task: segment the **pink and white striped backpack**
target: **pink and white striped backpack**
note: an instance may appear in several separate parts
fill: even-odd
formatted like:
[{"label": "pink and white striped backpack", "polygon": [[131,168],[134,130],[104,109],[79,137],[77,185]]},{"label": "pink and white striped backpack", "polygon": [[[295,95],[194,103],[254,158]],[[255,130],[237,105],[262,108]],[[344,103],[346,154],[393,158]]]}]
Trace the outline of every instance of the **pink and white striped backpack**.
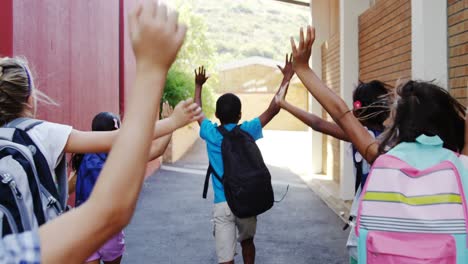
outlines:
[{"label": "pink and white striped backpack", "polygon": [[380,156],[374,163],[361,195],[360,200],[355,230],[358,237],[358,263],[377,264],[468,264],[467,217],[467,202],[464,189],[467,190],[468,180],[463,176],[464,168],[457,155],[449,155],[447,159],[425,170],[418,170],[399,158],[388,154]]}]

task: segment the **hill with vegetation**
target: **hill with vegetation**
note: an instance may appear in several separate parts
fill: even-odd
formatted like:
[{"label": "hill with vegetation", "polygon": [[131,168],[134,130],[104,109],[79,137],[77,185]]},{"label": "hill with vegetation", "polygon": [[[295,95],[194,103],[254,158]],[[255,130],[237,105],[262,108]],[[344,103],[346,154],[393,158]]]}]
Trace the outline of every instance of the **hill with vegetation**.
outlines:
[{"label": "hill with vegetation", "polygon": [[200,16],[204,21],[206,25],[206,37],[214,50],[216,64],[222,63],[254,56],[259,56],[282,61],[285,53],[290,51],[289,37],[292,35],[297,36],[299,27],[309,24],[310,11],[307,7],[291,5],[271,0],[185,0],[178,2],[183,6],[188,7],[196,16]]}]

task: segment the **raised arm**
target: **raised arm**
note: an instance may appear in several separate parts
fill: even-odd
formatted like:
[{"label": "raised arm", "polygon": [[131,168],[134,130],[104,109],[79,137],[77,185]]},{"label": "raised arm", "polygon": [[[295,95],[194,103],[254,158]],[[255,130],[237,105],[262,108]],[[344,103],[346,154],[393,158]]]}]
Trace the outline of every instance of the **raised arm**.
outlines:
[{"label": "raised arm", "polygon": [[262,127],[266,126],[273,118],[275,116],[279,113],[280,109],[280,107],[276,102],[275,98],[278,93],[281,89],[281,88],[285,89],[286,92],[288,88],[290,80],[291,80],[294,75],[294,71],[292,65],[292,55],[290,56],[289,57],[287,53],[286,55],[285,64],[284,68],[278,65],[278,67],[282,73],[283,74],[283,78],[277,93],[272,99],[269,106],[259,117]]},{"label": "raised arm", "polygon": [[[150,148],[149,160],[151,161],[163,155],[169,144],[172,137],[172,133],[169,134],[161,137],[155,140],[154,139]],[[162,111],[161,116],[163,120],[168,118],[169,117],[174,113],[174,109],[170,106],[168,102],[164,102],[162,107]],[[185,102],[183,101],[177,105],[176,109],[182,104]]]},{"label": "raised arm", "polygon": [[291,43],[294,61],[293,65],[295,72],[309,91],[325,109],[348,137],[352,143],[368,162],[372,163],[378,157],[378,145],[375,140],[355,117],[349,109],[344,101],[325,85],[309,66],[309,62],[313,43],[315,39],[315,29],[309,26],[307,26],[307,38],[305,40],[303,30],[301,27],[299,46],[296,46],[293,38],[291,38]]},{"label": "raised arm", "polygon": [[[65,148],[65,152],[70,153],[92,153],[109,152],[118,135],[120,130],[110,131],[85,131],[73,130],[69,137]],[[187,99],[180,105],[176,114],[162,120],[156,122],[153,128],[152,137],[154,140],[172,133],[173,131],[199,119],[201,110],[198,110],[198,105],[194,103],[192,99]]]},{"label": "raised arm", "polygon": [[[159,107],[167,71],[174,60],[185,36],[186,28],[177,23],[177,13],[169,12],[164,5],[148,1],[144,6],[137,9],[129,17],[129,25],[131,38],[136,59],[137,71],[135,85],[129,100],[128,109],[121,129],[106,163],[89,199],[80,207],[60,216],[52,221],[45,224],[39,228],[41,259],[43,263],[82,263],[106,241],[128,224],[136,206],[136,202],[143,182],[150,144],[153,134],[153,125],[158,115]],[[115,199],[118,194],[118,203]]]},{"label": "raised arm", "polygon": [[[202,107],[202,91],[204,83],[206,82],[209,77],[206,74],[206,69],[202,66],[198,68],[198,73],[196,69],[195,72],[195,95],[194,93],[195,102],[201,109]],[[199,125],[201,125],[201,123],[206,117],[202,110],[202,115],[198,120]]]},{"label": "raised arm", "polygon": [[327,121],[314,114],[308,112],[286,101],[286,94],[288,90],[286,86],[282,86],[275,97],[276,103],[283,109],[284,109],[310,127],[315,131],[328,135],[332,136],[340,140],[349,141],[347,136],[339,126],[335,123]]}]

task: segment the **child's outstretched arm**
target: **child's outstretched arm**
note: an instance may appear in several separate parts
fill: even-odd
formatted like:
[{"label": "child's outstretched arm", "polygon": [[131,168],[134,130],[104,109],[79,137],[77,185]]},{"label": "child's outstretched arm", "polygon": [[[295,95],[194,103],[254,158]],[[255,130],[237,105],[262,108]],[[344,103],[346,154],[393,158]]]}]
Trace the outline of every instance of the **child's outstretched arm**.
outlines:
[{"label": "child's outstretched arm", "polygon": [[348,108],[344,101],[325,85],[309,66],[309,62],[313,43],[315,39],[315,29],[309,26],[307,26],[307,38],[305,40],[303,30],[301,27],[299,46],[296,46],[293,38],[291,38],[291,43],[294,61],[293,66],[296,73],[306,87],[311,93],[325,109],[348,137],[353,144],[366,160],[371,163],[378,157],[378,144],[356,118]]},{"label": "child's outstretched arm", "polygon": [[[111,131],[84,131],[72,130],[65,147],[65,152],[70,153],[90,153],[109,152],[113,144],[119,133],[119,130]],[[185,101],[186,102],[182,107],[185,109],[179,114],[156,122],[153,129],[153,139],[157,139],[163,136],[170,134],[174,131],[198,119],[200,111],[196,109],[199,107],[190,99]]]},{"label": "child's outstretched arm", "polygon": [[[207,80],[209,78],[206,74],[206,69],[202,66],[198,68],[198,73],[196,69],[195,72],[195,90],[194,99],[196,104],[202,109],[202,93],[203,85]],[[202,115],[198,120],[199,126],[202,122],[206,117],[202,111]]]},{"label": "child's outstretched arm", "polygon": [[177,13],[169,12],[164,5],[148,1],[145,5],[132,12],[129,18],[130,35],[137,63],[137,70],[135,86],[130,98],[125,119],[114,146],[90,197],[83,205],[76,209],[66,213],[40,227],[39,231],[42,263],[82,263],[106,241],[128,224],[134,211],[136,203],[143,181],[145,168],[148,158],[150,144],[153,134],[153,127],[158,114],[161,96],[167,72],[183,42],[186,31],[185,26],[177,24]]},{"label": "child's outstretched arm", "polygon": [[308,112],[286,101],[287,86],[282,86],[279,90],[275,98],[277,103],[281,108],[286,110],[314,130],[324,134],[329,135],[341,140],[349,141],[347,136],[339,126],[335,123],[327,121],[314,114]]},{"label": "child's outstretched arm", "polygon": [[155,125],[153,138],[157,138],[170,134],[176,130],[189,124],[196,121],[201,118],[202,111],[194,101],[190,98],[181,102],[177,105],[174,113],[165,119],[158,121]]},{"label": "child's outstretched arm", "polygon": [[[201,109],[197,105],[192,103],[192,99],[190,99],[179,102],[174,109],[166,102],[163,103],[162,111],[162,115],[163,121],[168,119],[171,117],[178,119],[177,115],[178,116],[184,116],[186,111],[191,109],[187,109],[187,105],[194,106],[196,107],[195,112],[199,114],[194,118],[197,119],[201,117]],[[163,155],[169,144],[172,137],[172,133],[161,137],[153,141],[150,151],[150,156],[149,160],[153,160]]]},{"label": "child's outstretched arm", "polygon": [[[168,146],[170,141],[172,137],[172,133],[169,134],[161,137],[153,141],[150,148],[149,161],[151,161],[163,155]],[[162,106],[161,117],[163,120],[168,118],[173,112],[174,110],[167,101],[163,102]],[[182,102],[179,102],[178,106],[182,104],[184,101],[180,101]]]},{"label": "child's outstretched arm", "polygon": [[289,86],[290,81],[294,75],[294,70],[292,66],[292,54],[290,57],[287,53],[286,55],[285,64],[284,68],[278,65],[278,67],[282,73],[283,74],[283,78],[281,84],[280,83],[280,88],[273,98],[269,106],[259,117],[262,127],[266,126],[279,112],[280,111],[280,107],[277,103],[275,99],[276,96],[281,89],[284,89],[286,93]]},{"label": "child's outstretched arm", "polygon": [[150,152],[148,160],[151,161],[163,155],[167,148],[170,142],[172,137],[172,133],[167,135],[166,135],[159,138],[153,141],[150,148]]}]

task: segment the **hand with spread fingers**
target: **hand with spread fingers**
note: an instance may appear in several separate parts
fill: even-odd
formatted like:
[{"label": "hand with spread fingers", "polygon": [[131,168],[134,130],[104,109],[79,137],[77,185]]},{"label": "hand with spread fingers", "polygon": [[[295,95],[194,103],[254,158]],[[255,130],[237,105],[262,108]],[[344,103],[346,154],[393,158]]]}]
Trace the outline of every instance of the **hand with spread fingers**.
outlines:
[{"label": "hand with spread fingers", "polygon": [[197,121],[201,118],[203,114],[201,108],[195,103],[194,103],[192,98],[189,98],[189,99],[179,102],[174,109],[174,110],[170,116],[171,119],[177,128],[180,128],[192,122]]},{"label": "hand with spread fingers", "polygon": [[195,71],[195,82],[196,86],[198,86],[202,87],[207,80],[208,80],[209,76],[206,75],[206,70],[204,66],[200,66],[198,69],[198,73],[196,68]]},{"label": "hand with spread fingers", "polygon": [[159,4],[153,1],[148,1],[145,5],[141,5],[132,12],[129,17],[129,26],[130,36],[134,53],[137,61],[137,67],[147,67],[161,69],[167,71],[174,61],[179,50],[183,43],[187,30],[186,26],[178,23],[178,13],[174,11],[170,11],[164,4]]},{"label": "hand with spread fingers", "polygon": [[284,77],[284,79],[289,80],[287,81],[291,80],[295,73],[293,67],[292,61],[293,59],[292,54],[286,54],[285,64],[283,68],[279,65],[276,66],[280,69]]},{"label": "hand with spread fingers", "polygon": [[312,26],[307,26],[307,35],[304,41],[304,35],[303,28],[300,29],[300,35],[299,46],[296,46],[294,39],[291,36],[291,42],[293,61],[293,65],[294,69],[301,68],[308,68],[312,50],[312,46],[315,40],[315,28],[311,27]]},{"label": "hand with spread fingers", "polygon": [[[204,66],[200,66],[197,72],[197,69],[195,69],[195,87],[194,100],[197,105],[198,105],[201,110],[202,107],[202,89],[204,84],[208,79],[209,78],[206,74],[206,70]],[[206,118],[202,111],[200,118],[196,120],[201,124],[202,121]]]},{"label": "hand with spread fingers", "polygon": [[167,118],[172,114],[174,110],[172,106],[168,103],[170,102],[165,101],[162,105],[161,118]]}]

